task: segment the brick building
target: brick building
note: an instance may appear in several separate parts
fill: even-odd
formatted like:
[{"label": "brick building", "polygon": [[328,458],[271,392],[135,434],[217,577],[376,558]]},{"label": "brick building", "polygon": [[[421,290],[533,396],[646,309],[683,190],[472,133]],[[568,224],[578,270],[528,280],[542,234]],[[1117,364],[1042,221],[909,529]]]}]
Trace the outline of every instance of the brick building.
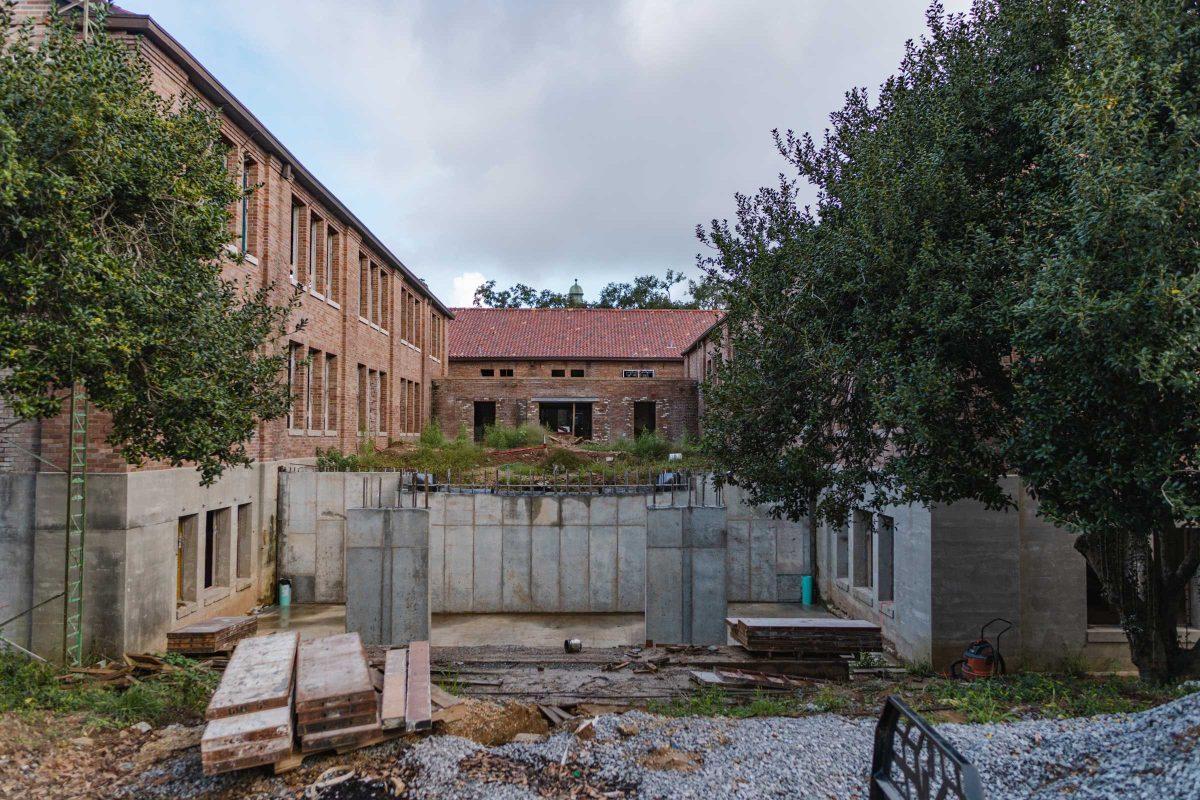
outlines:
[{"label": "brick building", "polygon": [[434,381],[434,408],[442,428],[451,432],[465,425],[479,436],[487,425],[532,422],[592,439],[609,441],[649,429],[671,438],[696,434],[698,382],[685,374],[683,351],[716,320],[716,312],[706,310],[562,309],[506,309],[466,308],[454,310],[456,318],[449,335],[449,375]]},{"label": "brick building", "polygon": [[[150,67],[152,86],[165,96],[190,96],[219,111],[231,171],[243,186],[260,186],[248,200],[231,209],[230,249],[245,260],[227,265],[223,274],[252,288],[270,284],[281,303],[299,286],[303,295],[296,315],[308,324],[290,340],[288,378],[296,399],[287,418],[261,423],[249,446],[256,465],[231,471],[212,486],[201,487],[194,469],[153,463],[134,470],[104,441],[110,427],[103,413],[89,416],[87,573],[85,605],[89,646],[112,654],[162,647],[168,630],[206,617],[246,611],[271,594],[276,572],[274,539],[276,475],[280,465],[313,458],[317,447],[353,451],[367,439],[379,444],[416,435],[429,417],[431,380],[446,373],[447,321],[453,316],[428,288],[189,52],[151,18],[113,7],[106,23],[110,35],[127,42]],[[14,426],[0,440],[0,620],[62,592],[65,480],[59,469],[67,459],[66,417]],[[39,651],[56,653],[61,634],[61,603],[52,602],[4,627],[0,634]],[[19,0],[17,17],[42,21],[54,0]],[[299,559],[319,559],[315,551],[296,554]]]},{"label": "brick building", "polygon": [[[733,355],[732,346],[727,335],[728,326],[723,318],[715,320],[684,352],[684,376],[700,383],[717,381],[719,377],[715,374],[716,364],[731,362]],[[705,399],[702,391],[697,398],[697,412],[700,431],[704,429]]]}]

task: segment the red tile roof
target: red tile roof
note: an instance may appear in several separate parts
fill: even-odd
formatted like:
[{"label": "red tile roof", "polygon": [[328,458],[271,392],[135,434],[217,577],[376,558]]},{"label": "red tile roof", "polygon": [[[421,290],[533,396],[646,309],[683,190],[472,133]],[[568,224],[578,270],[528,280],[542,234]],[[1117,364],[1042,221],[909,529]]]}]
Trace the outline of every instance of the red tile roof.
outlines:
[{"label": "red tile roof", "polygon": [[571,309],[497,309],[472,307],[452,309],[456,317],[449,325],[449,357],[463,359],[612,359],[657,360],[680,359],[684,350],[712,325],[719,313],[713,310]]}]

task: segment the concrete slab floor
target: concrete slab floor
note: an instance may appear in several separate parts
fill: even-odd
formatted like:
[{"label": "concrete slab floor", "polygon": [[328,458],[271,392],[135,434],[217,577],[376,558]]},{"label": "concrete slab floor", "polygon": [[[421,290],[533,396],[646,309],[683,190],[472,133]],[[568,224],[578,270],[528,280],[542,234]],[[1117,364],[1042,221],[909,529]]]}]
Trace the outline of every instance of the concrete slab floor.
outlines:
[{"label": "concrete slab floor", "polygon": [[[530,647],[560,647],[565,638],[580,638],[586,647],[619,647],[644,644],[645,638],[644,614],[631,613],[594,613],[554,614],[504,613],[500,614],[433,614],[432,645],[436,647],[520,645]],[[284,609],[277,608],[258,616],[259,634],[288,630],[299,631],[304,641],[345,631],[345,606],[340,604],[297,604]],[[730,603],[728,609],[729,616],[778,617],[829,617],[834,616],[822,607],[788,603]]]}]

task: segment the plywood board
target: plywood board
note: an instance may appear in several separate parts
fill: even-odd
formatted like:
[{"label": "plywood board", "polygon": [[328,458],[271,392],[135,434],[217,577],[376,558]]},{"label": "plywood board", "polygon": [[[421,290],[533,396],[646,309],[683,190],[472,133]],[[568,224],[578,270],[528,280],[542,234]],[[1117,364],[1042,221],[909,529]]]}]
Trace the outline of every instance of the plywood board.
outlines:
[{"label": "plywood board", "polygon": [[405,713],[405,723],[408,731],[424,730],[432,727],[432,720],[429,654],[429,641],[418,641],[409,643],[407,663],[408,674]]},{"label": "plywood board", "polygon": [[403,727],[405,722],[407,687],[407,651],[398,649],[388,651],[386,656],[381,709],[381,724],[384,729]]},{"label": "plywood board", "polygon": [[255,711],[288,706],[291,699],[299,634],[294,631],[244,639],[237,646],[206,712],[206,718],[212,720]]}]

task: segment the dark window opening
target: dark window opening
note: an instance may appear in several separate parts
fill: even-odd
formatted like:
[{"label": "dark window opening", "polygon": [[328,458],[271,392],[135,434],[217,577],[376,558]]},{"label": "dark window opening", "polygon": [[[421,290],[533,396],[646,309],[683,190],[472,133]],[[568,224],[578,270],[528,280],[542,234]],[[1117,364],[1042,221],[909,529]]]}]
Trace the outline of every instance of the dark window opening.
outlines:
[{"label": "dark window opening", "polygon": [[473,405],[473,422],[474,438],[476,442],[482,441],[487,428],[495,425],[496,419],[496,401],[475,401]]},{"label": "dark window opening", "polygon": [[638,377],[645,378],[651,378],[655,377],[655,371],[651,369],[652,370],[640,370],[638,373]]},{"label": "dark window opening", "polygon": [[569,434],[590,440],[592,433],[592,402],[544,402],[539,404],[539,424],[557,433]]},{"label": "dark window opening", "polygon": [[1087,626],[1115,626],[1120,625],[1120,616],[1116,607],[1110,603],[1104,592],[1102,584],[1097,574],[1090,565],[1086,565],[1087,575]]},{"label": "dark window opening", "polygon": [[551,369],[551,377],[565,377],[565,369]]},{"label": "dark window opening", "polygon": [[656,403],[653,401],[639,401],[634,403],[634,431],[635,435],[641,435],[645,433],[653,434],[656,430]]},{"label": "dark window opening", "polygon": [[480,369],[480,373],[482,377],[494,377],[494,369]]},{"label": "dark window opening", "polygon": [[571,369],[570,372],[570,376],[574,378],[583,377],[585,376],[585,371],[582,369]]},{"label": "dark window opening", "polygon": [[510,368],[500,368],[500,377],[514,377],[514,370]]},{"label": "dark window opening", "polygon": [[623,370],[622,377],[627,378],[634,378],[638,377],[638,370]]}]

